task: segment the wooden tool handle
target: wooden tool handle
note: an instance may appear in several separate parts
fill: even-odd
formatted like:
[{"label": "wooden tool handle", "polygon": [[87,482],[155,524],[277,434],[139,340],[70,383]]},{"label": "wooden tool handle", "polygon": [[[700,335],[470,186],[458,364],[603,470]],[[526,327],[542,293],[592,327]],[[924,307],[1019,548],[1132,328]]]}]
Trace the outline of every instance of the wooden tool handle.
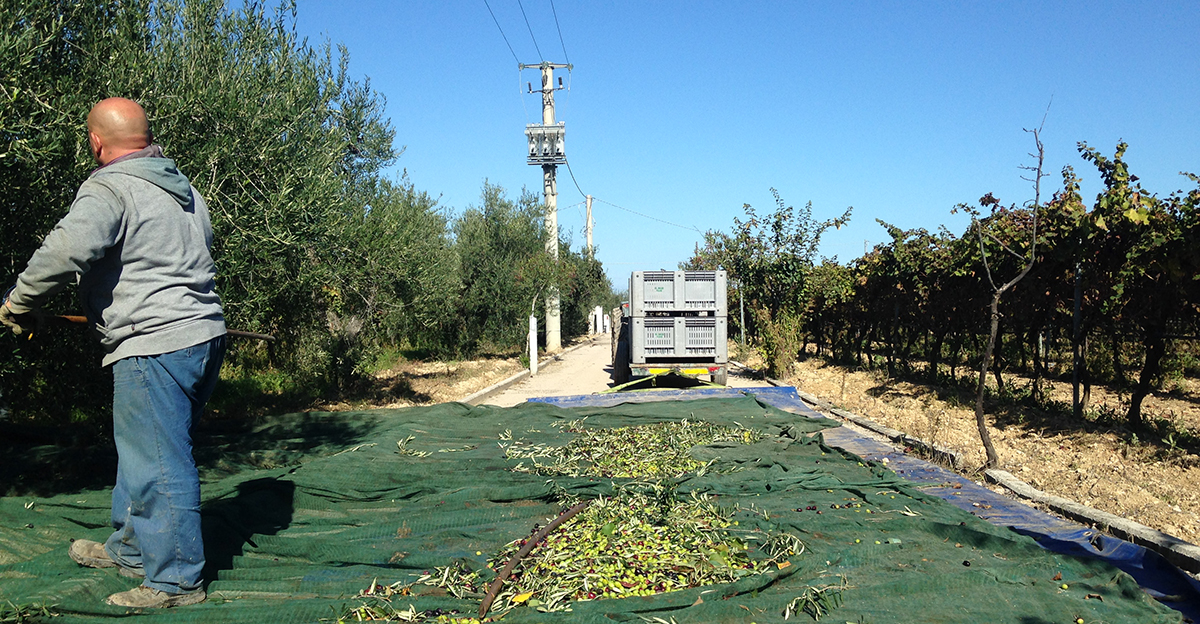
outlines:
[{"label": "wooden tool handle", "polygon": [[[56,316],[47,316],[45,320],[65,324],[88,324],[87,318],[83,316],[73,315],[58,315]],[[226,334],[232,337],[259,339],[270,342],[275,342],[276,338],[271,335],[248,332],[237,330],[227,330]]]}]

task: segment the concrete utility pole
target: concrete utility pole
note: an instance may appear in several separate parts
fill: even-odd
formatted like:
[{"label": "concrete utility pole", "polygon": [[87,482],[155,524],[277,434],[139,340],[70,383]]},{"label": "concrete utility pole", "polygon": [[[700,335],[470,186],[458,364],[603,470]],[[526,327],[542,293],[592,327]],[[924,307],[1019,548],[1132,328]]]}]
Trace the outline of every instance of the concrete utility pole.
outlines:
[{"label": "concrete utility pole", "polygon": [[[558,259],[558,243],[556,169],[556,165],[543,165],[544,187],[544,197],[547,210],[544,219],[544,225],[546,232],[546,250],[556,264]],[[556,283],[552,282],[547,287],[547,293],[545,302],[546,314],[546,352],[553,353],[559,351],[561,347],[561,319],[559,290]],[[551,108],[551,117],[553,116],[553,109]]]},{"label": "concrete utility pole", "polygon": [[[546,207],[545,226],[547,238],[546,248],[553,260],[558,260],[557,196],[556,177],[557,164],[566,164],[565,149],[565,122],[555,122],[554,91],[563,89],[561,77],[558,87],[554,87],[553,72],[555,68],[572,69],[572,65],[543,62],[536,65],[519,64],[519,69],[540,68],[542,76],[542,89],[534,91],[529,84],[529,93],[541,92],[543,101],[543,124],[527,124],[525,132],[529,142],[528,165],[542,165],[544,180],[544,196]],[[561,349],[560,299],[557,284],[550,284],[547,289],[546,304],[546,352],[556,352]]]},{"label": "concrete utility pole", "polygon": [[593,237],[592,208],[592,195],[586,195],[586,239],[587,251],[589,258],[594,258]]}]

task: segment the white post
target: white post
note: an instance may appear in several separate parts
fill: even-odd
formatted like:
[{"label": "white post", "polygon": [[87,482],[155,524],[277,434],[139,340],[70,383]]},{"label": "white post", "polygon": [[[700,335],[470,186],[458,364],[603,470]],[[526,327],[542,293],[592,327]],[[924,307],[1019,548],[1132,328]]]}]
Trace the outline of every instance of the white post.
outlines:
[{"label": "white post", "polygon": [[537,318],[534,314],[529,317],[529,330],[528,343],[529,363],[531,375],[536,375],[538,368],[537,343]]},{"label": "white post", "polygon": [[[739,326],[741,334],[741,339],[740,341],[741,347],[744,351],[746,345],[745,336],[744,296],[743,284],[740,278],[737,282],[737,286],[739,298]],[[744,354],[740,354],[742,358],[746,357]]]},{"label": "white post", "polygon": [[[544,225],[546,232],[546,249],[553,260],[557,263],[558,255],[558,233],[556,199],[557,195],[556,186],[556,165],[544,165],[544,198],[548,209],[544,219]],[[550,283],[546,289],[545,308],[546,312],[547,352],[554,353],[561,350],[561,316],[559,291],[556,283]]]}]

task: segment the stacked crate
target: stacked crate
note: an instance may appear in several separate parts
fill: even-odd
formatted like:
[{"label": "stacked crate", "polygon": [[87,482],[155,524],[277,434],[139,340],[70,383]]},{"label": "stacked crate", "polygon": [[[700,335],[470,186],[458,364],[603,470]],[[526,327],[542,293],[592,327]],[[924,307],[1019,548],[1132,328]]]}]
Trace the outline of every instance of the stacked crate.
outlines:
[{"label": "stacked crate", "polygon": [[631,274],[629,294],[630,362],[636,367],[648,365],[705,364],[722,367],[728,362],[727,341],[727,278],[725,270],[711,271],[638,271]]}]

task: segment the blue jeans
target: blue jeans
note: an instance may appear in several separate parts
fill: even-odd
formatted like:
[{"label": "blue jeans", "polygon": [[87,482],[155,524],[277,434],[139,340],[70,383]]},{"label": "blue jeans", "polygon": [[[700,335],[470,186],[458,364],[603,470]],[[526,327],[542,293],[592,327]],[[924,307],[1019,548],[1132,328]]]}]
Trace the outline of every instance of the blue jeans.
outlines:
[{"label": "blue jeans", "polygon": [[225,349],[225,335],[194,346],[161,355],[120,359],[114,365],[114,437],[118,453],[118,472],[112,498],[112,524],[115,530],[104,545],[110,557],[121,566],[145,569],[145,586],[169,593],[181,593],[200,589],[205,559],[200,527],[200,483],[192,452],[191,431],[215,385]]}]

